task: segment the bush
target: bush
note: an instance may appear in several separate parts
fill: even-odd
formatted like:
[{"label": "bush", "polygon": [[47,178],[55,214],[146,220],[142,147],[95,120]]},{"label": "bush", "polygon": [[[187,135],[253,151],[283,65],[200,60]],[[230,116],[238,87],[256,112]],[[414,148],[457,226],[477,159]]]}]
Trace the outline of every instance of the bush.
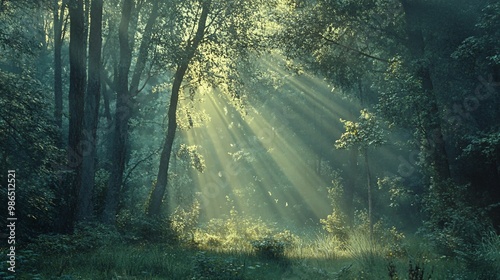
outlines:
[{"label": "bush", "polygon": [[500,237],[492,230],[485,234],[482,241],[476,248],[475,252],[470,255],[470,258],[467,259],[467,265],[469,270],[473,272],[477,279],[500,279]]},{"label": "bush", "polygon": [[344,215],[338,211],[334,210],[332,214],[328,215],[326,219],[320,219],[320,222],[325,230],[329,233],[336,237],[339,241],[346,242],[348,238],[348,228],[346,224],[346,220]]},{"label": "bush", "polygon": [[280,260],[284,259],[285,247],[285,242],[276,239],[271,237],[269,237],[251,242],[257,256],[270,260]]},{"label": "bush", "polygon": [[467,259],[469,254],[474,251],[475,246],[481,243],[484,232],[488,232],[490,225],[486,216],[485,212],[468,202],[468,185],[457,186],[452,181],[446,182],[433,182],[429,192],[424,201],[424,206],[429,218],[424,224],[424,228],[422,230],[427,238],[434,244],[439,253],[447,256],[458,257],[462,259]]},{"label": "bush", "polygon": [[240,264],[237,264],[235,258],[222,258],[208,255],[204,252],[198,252],[194,257],[193,264],[193,268],[194,274],[191,280],[238,280],[243,279],[243,269],[244,265]]},{"label": "bush", "polygon": [[197,225],[200,212],[200,204],[198,200],[194,200],[194,201],[190,208],[186,210],[180,207],[177,207],[174,212],[171,216],[172,229],[176,232],[180,239],[186,242],[194,242],[194,238],[195,226]]},{"label": "bush", "polygon": [[171,223],[169,219],[159,217],[155,218],[150,218],[143,215],[132,214],[130,211],[126,210],[121,212],[117,219],[117,227],[119,231],[124,237],[127,242],[135,243],[140,242],[170,243],[176,243],[178,239],[177,235],[172,228]]},{"label": "bush", "polygon": [[73,235],[51,234],[46,234],[40,235],[27,247],[31,250],[42,255],[59,255],[72,254],[91,251],[93,249],[117,244],[121,239],[119,233],[112,227],[98,223],[80,223],[75,226],[75,231]]},{"label": "bush", "polygon": [[202,248],[219,250],[232,252],[247,251],[253,250],[252,249],[251,241],[265,238],[272,235],[274,230],[270,225],[266,224],[261,219],[253,219],[247,216],[239,215],[237,211],[231,209],[230,216],[226,219],[212,219],[203,228],[199,228],[195,233],[195,242]]}]

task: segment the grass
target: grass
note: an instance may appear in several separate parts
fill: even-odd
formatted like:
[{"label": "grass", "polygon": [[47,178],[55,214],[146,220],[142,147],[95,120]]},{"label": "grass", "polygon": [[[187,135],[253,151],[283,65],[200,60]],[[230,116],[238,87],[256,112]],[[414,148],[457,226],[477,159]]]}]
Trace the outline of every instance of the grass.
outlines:
[{"label": "grass", "polygon": [[[395,245],[371,240],[367,235],[360,232],[352,232],[346,244],[341,242],[333,236],[327,234],[319,233],[299,237],[285,234],[285,239],[293,239],[293,243],[287,245],[284,254],[274,259],[257,254],[251,247],[245,245],[241,248],[234,248],[246,243],[239,239],[235,246],[229,246],[224,239],[217,242],[207,242],[202,245],[178,246],[163,244],[146,244],[102,246],[88,251],[59,254],[45,255],[32,253],[26,258],[31,260],[20,264],[21,271],[17,274],[15,279],[185,279],[189,280],[208,279],[232,280],[249,279],[337,279],[341,280],[368,279],[415,280],[434,279],[500,279],[500,238],[494,234],[486,237],[482,244],[478,246],[477,256],[482,258],[479,263],[467,263],[462,260],[437,254],[428,243],[417,237],[406,237],[395,252]],[[486,268],[489,273],[477,278],[478,272]]]}]

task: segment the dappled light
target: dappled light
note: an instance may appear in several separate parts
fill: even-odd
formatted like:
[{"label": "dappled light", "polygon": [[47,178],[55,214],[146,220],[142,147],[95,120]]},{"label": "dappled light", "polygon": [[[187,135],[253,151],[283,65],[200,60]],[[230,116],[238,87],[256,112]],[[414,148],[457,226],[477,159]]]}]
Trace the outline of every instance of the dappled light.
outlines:
[{"label": "dappled light", "polygon": [[0,1],[0,168],[2,218],[0,279],[151,279],[208,280],[328,279],[349,280],[500,279],[500,125],[500,63],[499,34],[500,4],[493,1],[355,0],[234,0],[81,0],[13,1]]}]

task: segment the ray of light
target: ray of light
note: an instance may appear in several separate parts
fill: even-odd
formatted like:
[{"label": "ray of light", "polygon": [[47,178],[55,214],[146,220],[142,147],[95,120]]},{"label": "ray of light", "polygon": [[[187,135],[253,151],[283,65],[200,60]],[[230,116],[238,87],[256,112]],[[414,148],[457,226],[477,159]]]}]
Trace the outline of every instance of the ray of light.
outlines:
[{"label": "ray of light", "polygon": [[[264,92],[252,99],[260,104],[245,117],[231,106],[228,97],[215,90],[205,95],[205,102],[196,104],[196,110],[206,110],[212,120],[203,127],[194,128],[183,133],[187,144],[201,146],[200,152],[205,156],[207,168],[203,174],[193,174],[194,184],[199,192],[204,210],[205,219],[218,218],[228,213],[231,208],[245,214],[290,224],[318,223],[319,219],[331,213],[330,201],[326,198],[326,190],[331,184],[331,178],[321,168],[321,161],[328,161],[331,168],[342,168],[346,161],[345,155],[333,149],[333,142],[341,135],[343,128],[339,118],[349,119],[360,107],[349,103],[332,93],[327,84],[321,79],[309,74],[291,78],[286,71],[270,61],[262,60],[262,67],[276,72],[284,78],[284,84],[276,89],[253,89]],[[384,149],[383,153],[387,159],[391,158],[391,149]]]}]

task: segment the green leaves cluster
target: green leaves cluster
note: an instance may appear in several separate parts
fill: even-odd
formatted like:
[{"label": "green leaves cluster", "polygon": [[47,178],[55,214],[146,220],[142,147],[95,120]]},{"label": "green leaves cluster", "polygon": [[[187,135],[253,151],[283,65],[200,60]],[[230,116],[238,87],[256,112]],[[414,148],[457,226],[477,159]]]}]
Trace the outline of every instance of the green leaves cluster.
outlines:
[{"label": "green leaves cluster", "polygon": [[364,148],[362,149],[381,145],[385,143],[383,129],[380,123],[373,114],[366,109],[360,110],[360,116],[357,122],[349,121],[341,119],[341,121],[344,125],[345,131],[338,140],[335,141],[335,147],[338,149],[349,149],[353,147]]}]

